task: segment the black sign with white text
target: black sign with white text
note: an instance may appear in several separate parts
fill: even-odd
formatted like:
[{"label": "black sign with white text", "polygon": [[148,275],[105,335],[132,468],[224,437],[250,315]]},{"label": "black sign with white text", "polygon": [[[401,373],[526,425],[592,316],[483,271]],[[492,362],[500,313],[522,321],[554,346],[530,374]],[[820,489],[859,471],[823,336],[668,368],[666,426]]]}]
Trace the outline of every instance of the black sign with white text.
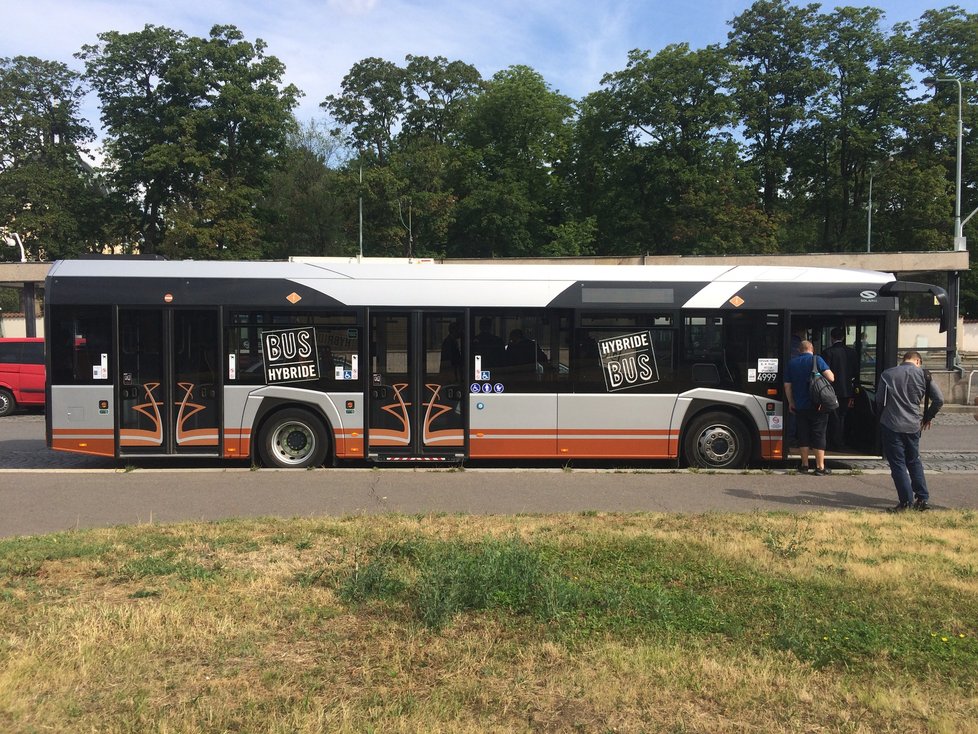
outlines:
[{"label": "black sign with white text", "polygon": [[265,379],[268,384],[276,384],[317,380],[320,376],[315,328],[307,328],[267,331],[262,332]]},{"label": "black sign with white text", "polygon": [[645,331],[598,340],[599,352],[607,390],[611,392],[633,388],[658,382],[659,378],[650,332]]}]

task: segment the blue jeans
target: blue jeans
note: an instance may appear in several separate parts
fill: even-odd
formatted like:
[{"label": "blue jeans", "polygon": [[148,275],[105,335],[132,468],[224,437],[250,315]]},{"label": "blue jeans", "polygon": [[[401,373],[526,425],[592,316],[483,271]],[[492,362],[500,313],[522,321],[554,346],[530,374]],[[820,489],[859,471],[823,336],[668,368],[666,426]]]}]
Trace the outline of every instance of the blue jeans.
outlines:
[{"label": "blue jeans", "polygon": [[929,495],[919,450],[920,431],[913,433],[898,433],[880,424],[882,447],[883,453],[888,462],[900,502],[908,504],[915,499],[925,502],[929,500]]}]

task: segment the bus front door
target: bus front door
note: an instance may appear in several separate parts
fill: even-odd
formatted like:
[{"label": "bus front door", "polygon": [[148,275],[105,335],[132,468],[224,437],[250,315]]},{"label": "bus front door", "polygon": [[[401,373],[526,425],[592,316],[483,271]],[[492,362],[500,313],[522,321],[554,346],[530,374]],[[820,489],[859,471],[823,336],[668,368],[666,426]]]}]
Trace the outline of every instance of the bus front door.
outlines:
[{"label": "bus front door", "polygon": [[187,454],[217,456],[220,448],[218,382],[218,312],[212,309],[120,309],[118,351],[119,373],[117,403],[119,407],[119,451],[121,455]]},{"label": "bus front door", "polygon": [[851,395],[840,411],[830,418],[828,441],[833,453],[857,456],[868,455],[877,456],[881,453],[877,418],[874,405],[876,384],[884,367],[883,357],[888,351],[887,341],[896,338],[887,332],[885,315],[857,314],[837,315],[792,313],[792,335],[812,341],[816,353],[821,355],[833,344],[832,331],[838,328],[843,329],[844,343],[853,350],[853,365],[849,366],[849,391]]},{"label": "bus front door", "polygon": [[463,324],[465,315],[459,311],[375,312],[370,315],[369,421],[367,431],[368,457],[378,461],[455,460],[464,457],[464,423],[465,369]]}]

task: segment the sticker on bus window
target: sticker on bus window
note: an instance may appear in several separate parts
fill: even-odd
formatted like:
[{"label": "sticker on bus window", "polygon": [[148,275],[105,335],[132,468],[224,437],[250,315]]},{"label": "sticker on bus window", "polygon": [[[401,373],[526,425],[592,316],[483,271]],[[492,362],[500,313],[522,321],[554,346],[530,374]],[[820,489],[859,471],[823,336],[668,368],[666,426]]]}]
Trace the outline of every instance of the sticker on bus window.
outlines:
[{"label": "sticker on bus window", "polygon": [[754,380],[748,375],[748,382],[776,383],[778,378],[779,362],[778,358],[759,358],[756,371],[750,369],[749,372],[754,372]]},{"label": "sticker on bus window", "polygon": [[264,366],[266,382],[270,384],[278,384],[318,380],[320,376],[315,328],[310,327],[297,328],[271,331],[267,330],[262,333],[262,338],[265,362]]},{"label": "sticker on bus window", "polygon": [[598,346],[606,387],[609,392],[629,389],[658,382],[659,376],[650,331],[644,331],[598,340]]}]

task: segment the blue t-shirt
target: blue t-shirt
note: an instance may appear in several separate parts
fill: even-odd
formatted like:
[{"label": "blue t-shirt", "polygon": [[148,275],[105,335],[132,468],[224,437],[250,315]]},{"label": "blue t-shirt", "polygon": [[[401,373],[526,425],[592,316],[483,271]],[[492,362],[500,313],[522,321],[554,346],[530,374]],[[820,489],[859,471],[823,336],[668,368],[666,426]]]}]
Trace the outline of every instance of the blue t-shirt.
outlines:
[{"label": "blue t-shirt", "polygon": [[830,368],[821,356],[815,356],[807,352],[791,359],[786,367],[784,381],[791,383],[793,397],[796,409],[809,409],[813,408],[809,395],[808,382],[812,371],[813,357],[817,360],[817,367],[819,372],[824,372]]}]

